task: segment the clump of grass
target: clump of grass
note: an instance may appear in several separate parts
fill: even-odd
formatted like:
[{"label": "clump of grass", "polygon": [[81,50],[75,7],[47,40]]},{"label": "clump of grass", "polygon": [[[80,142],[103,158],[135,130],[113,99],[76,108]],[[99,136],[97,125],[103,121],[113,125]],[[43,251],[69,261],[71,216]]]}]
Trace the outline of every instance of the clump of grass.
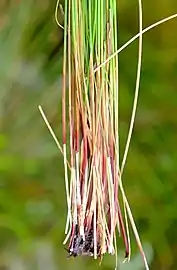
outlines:
[{"label": "clump of grass", "polygon": [[[65,158],[65,167],[66,185],[68,208],[68,215],[65,233],[67,234],[65,244],[70,236],[68,249],[69,253],[74,256],[81,255],[91,255],[95,258],[100,257],[107,252],[113,254],[115,251],[115,231],[116,225],[123,236],[126,249],[126,257],[129,257],[129,247],[121,210],[118,199],[119,173],[119,143],[118,130],[118,57],[114,58],[96,72],[93,70],[108,58],[111,54],[117,50],[117,26],[116,1],[111,0],[107,1],[82,1],[77,0],[66,2],[65,9],[65,28],[63,75],[62,105],[63,111],[63,150]],[[68,91],[69,105],[69,128],[70,150],[70,163],[71,167],[70,180],[70,187],[68,187],[68,176],[66,162],[66,86],[66,57],[68,64],[68,73],[69,87]]]},{"label": "clump of grass", "polygon": [[[64,158],[65,180],[68,213],[66,223],[64,244],[68,243],[67,249],[70,256],[87,255],[101,258],[106,253],[117,254],[116,231],[121,235],[125,246],[125,258],[129,259],[131,254],[128,217],[138,245],[144,261],[146,269],[149,269],[141,243],[123,187],[121,178],[126,161],[132,133],[137,105],[141,68],[142,46],[142,34],[157,25],[177,16],[176,14],[161,21],[143,30],[142,25],[142,7],[141,0],[139,0],[139,33],[118,50],[117,45],[117,0],[97,0],[93,1],[85,0],[65,0],[64,41],[63,74],[62,97],[62,108],[63,146],[61,147],[40,106],[42,115]],[[118,53],[131,43],[139,36],[139,52],[135,93],[134,103],[128,136],[122,163],[120,165],[119,154],[119,104]],[[121,197],[123,201],[123,210],[120,206]],[[67,157],[67,146],[70,151]],[[69,148],[67,144],[67,136],[69,140]],[[70,84],[66,88],[66,82]],[[68,175],[68,167],[70,172]]]}]

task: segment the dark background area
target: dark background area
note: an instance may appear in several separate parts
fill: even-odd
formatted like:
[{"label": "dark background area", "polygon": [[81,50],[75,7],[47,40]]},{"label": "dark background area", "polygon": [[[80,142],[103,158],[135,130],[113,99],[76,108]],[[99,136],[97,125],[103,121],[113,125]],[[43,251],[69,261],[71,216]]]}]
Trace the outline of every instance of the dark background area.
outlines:
[{"label": "dark background area", "polygon": [[[56,146],[43,121],[37,107],[41,103],[57,136],[61,140],[61,78],[63,46],[63,30],[58,27],[54,18],[54,14],[56,1],[42,0],[11,1],[1,0],[0,5],[0,270],[20,270],[37,269],[41,270],[72,269],[114,269],[115,261],[114,256],[105,256],[101,267],[91,258],[76,258],[66,259],[67,254],[63,246],[66,211],[66,204],[64,182],[64,174],[62,156]],[[123,179],[127,196],[152,269],[169,270],[177,270],[177,178],[177,79],[177,19],[172,20],[144,34],[142,72],[140,87],[140,94],[135,127]],[[136,41],[120,54],[120,127],[121,156],[123,154],[130,118],[135,85],[138,49],[138,42]],[[118,30],[119,42],[120,46],[138,32],[138,1],[119,0],[118,5],[119,22]],[[177,2],[173,0],[162,0],[154,1],[143,1],[143,8],[144,16],[143,23],[145,27],[167,16],[177,13]],[[133,253],[131,262],[120,266],[120,270],[143,270],[142,262],[139,256],[133,235],[132,244]],[[118,249],[121,258],[122,250],[122,240],[118,237]],[[63,15],[59,13],[59,20],[63,24]]]}]

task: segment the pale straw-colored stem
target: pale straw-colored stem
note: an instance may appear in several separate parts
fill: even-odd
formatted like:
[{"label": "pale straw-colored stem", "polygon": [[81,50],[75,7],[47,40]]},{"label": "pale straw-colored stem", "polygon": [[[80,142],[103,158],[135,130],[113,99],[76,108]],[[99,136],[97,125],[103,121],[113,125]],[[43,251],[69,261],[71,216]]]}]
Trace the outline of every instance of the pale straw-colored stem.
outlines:
[{"label": "pale straw-colored stem", "polygon": [[154,28],[159,25],[164,23],[177,17],[177,13],[175,14],[170,16],[158,21],[158,22],[155,23],[151,25],[144,29],[143,29],[142,33],[139,33],[134,36],[129,40],[115,52],[102,63],[94,69],[94,72],[97,72],[101,67],[105,65],[113,58],[127,47],[135,40],[141,35]]}]

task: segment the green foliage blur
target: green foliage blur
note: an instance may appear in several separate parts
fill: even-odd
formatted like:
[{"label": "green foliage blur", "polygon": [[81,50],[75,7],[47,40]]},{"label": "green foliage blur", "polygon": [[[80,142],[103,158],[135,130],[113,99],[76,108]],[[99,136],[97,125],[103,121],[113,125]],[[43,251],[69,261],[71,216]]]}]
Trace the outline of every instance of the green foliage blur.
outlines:
[{"label": "green foliage blur", "polygon": [[[46,127],[36,106],[41,104],[54,130],[61,142],[61,81],[63,42],[63,30],[58,27],[54,18],[56,0],[12,0],[0,0],[0,7],[0,269],[7,270],[20,270],[37,269],[41,270],[74,269],[114,269],[115,261],[114,256],[105,256],[101,266],[91,258],[66,258],[67,254],[63,246],[66,211],[66,205],[62,157]],[[144,35],[143,48],[143,59],[139,101],[135,126],[130,150],[123,178],[125,189],[143,242],[151,265],[151,270],[177,270],[177,193],[177,88],[177,18],[148,32]],[[136,41],[120,54],[119,74],[120,78],[120,128],[121,156],[123,154],[130,118],[135,85],[138,49],[138,42]],[[138,32],[138,1],[118,0],[119,27],[119,47]],[[164,17],[177,13],[177,2],[173,0],[143,1],[144,17],[143,21],[144,27]],[[120,270],[140,270],[144,268],[132,235],[132,261],[128,264],[120,265]],[[121,239],[117,238],[118,250],[122,255],[122,246]],[[63,24],[63,13],[59,10],[59,21]]]}]

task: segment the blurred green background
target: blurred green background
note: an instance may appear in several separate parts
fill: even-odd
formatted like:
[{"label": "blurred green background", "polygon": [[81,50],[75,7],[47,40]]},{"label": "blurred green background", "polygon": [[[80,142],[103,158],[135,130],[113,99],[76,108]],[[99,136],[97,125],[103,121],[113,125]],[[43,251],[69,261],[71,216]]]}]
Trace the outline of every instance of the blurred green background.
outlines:
[{"label": "blurred green background", "polygon": [[[56,0],[12,0],[0,0],[0,270],[20,270],[37,269],[41,270],[74,269],[114,269],[115,259],[111,256],[105,256],[101,267],[91,258],[76,258],[66,259],[66,252],[63,246],[66,206],[62,156],[58,150],[41,117],[37,108],[38,103],[42,105],[57,136],[61,139],[61,79],[63,44],[63,31],[56,25],[54,17]],[[135,127],[130,150],[123,178],[126,191],[152,270],[177,270],[177,164],[177,25],[177,18],[148,32],[144,35],[142,72],[140,88],[140,95]],[[137,62],[138,42],[136,41],[120,54],[120,129],[121,151],[122,156],[127,134],[134,92]],[[138,32],[138,1],[119,0],[118,4],[119,24],[119,47]],[[177,12],[177,2],[173,0],[143,1],[144,17],[143,21],[144,27],[162,18]],[[130,264],[121,265],[119,269],[124,270],[139,270],[144,269],[133,237],[132,239],[133,256]],[[122,246],[121,239],[117,239],[120,258],[122,253]],[[59,12],[60,22],[63,23],[63,15]]]}]

